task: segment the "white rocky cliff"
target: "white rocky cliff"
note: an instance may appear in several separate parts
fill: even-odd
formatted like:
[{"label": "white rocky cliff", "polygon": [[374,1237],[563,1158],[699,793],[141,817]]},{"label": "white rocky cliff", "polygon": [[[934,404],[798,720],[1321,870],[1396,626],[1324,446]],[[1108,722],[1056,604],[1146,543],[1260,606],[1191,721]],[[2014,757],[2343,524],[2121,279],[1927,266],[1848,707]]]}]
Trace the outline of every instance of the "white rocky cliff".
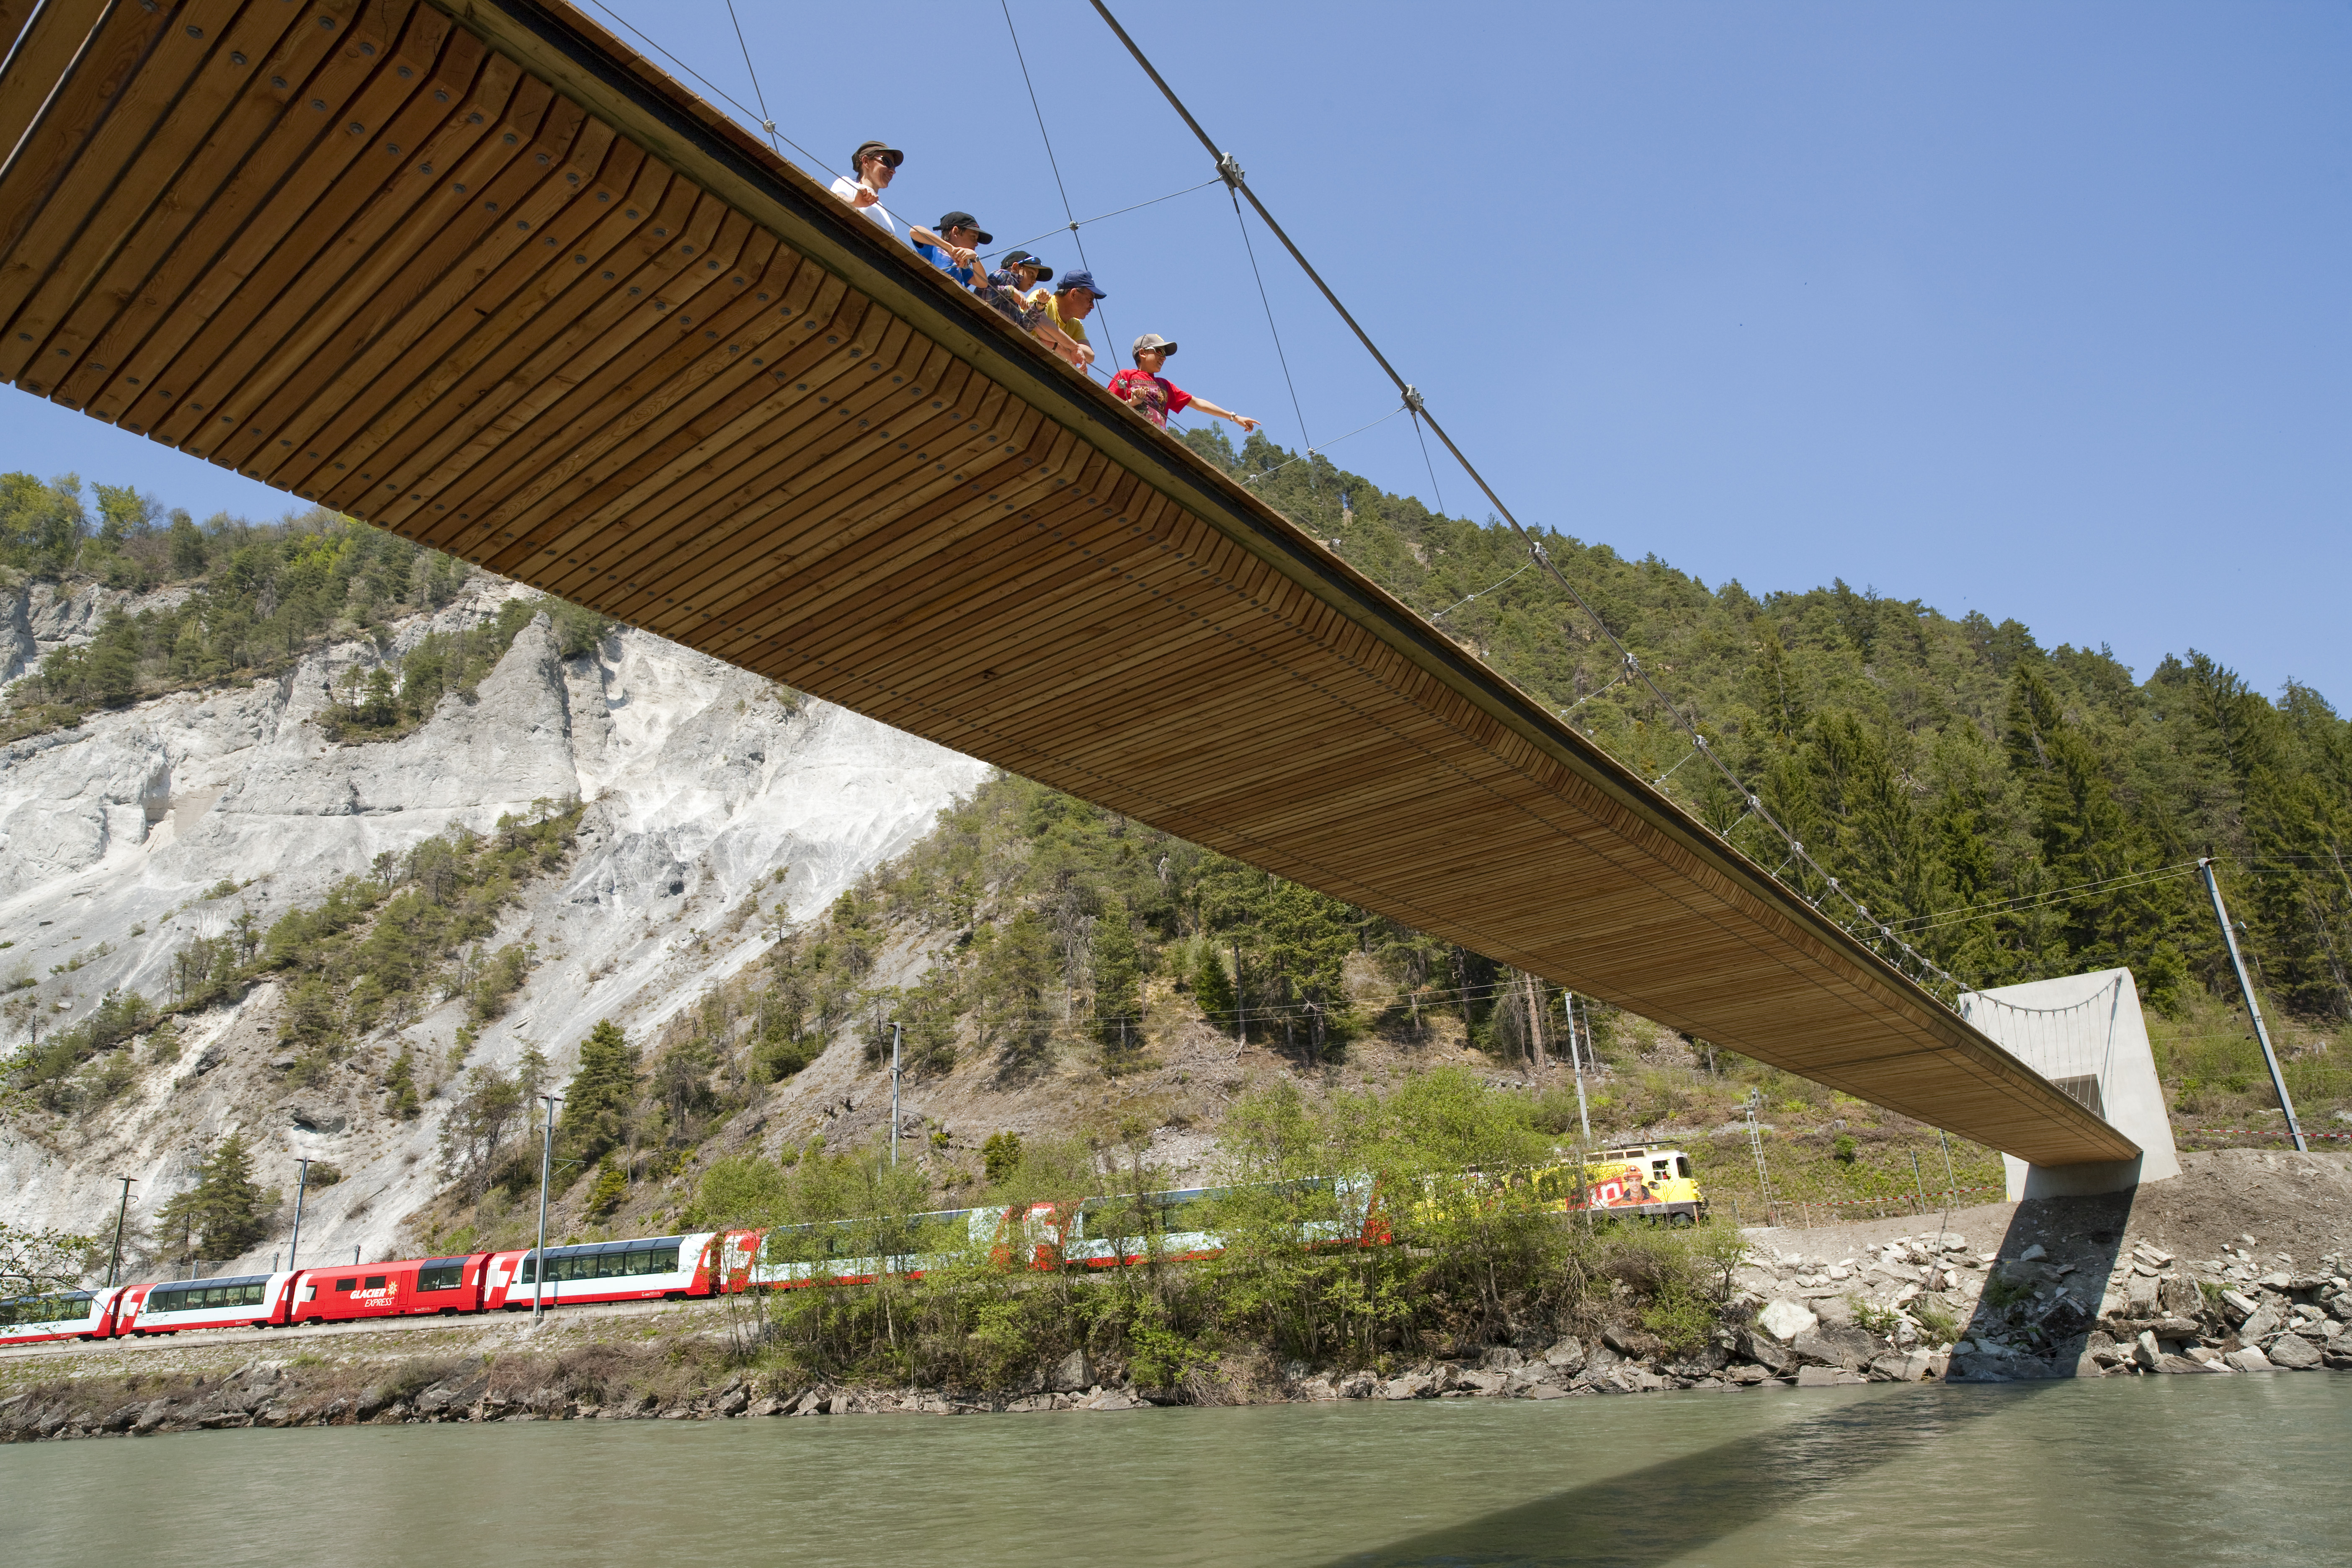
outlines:
[{"label": "white rocky cliff", "polygon": [[[534,1045],[568,1073],[582,1036],[604,1016],[641,1036],[757,952],[761,921],[738,919],[747,897],[801,920],[928,830],[940,809],[982,780],[983,765],[635,631],[614,632],[593,653],[564,660],[543,617],[523,630],[470,705],[452,695],[420,730],[392,742],[336,746],[313,723],[344,667],[380,657],[369,643],[330,648],[280,681],[160,699],[0,750],[0,978],[31,981],[42,1032],[72,1026],[117,987],[167,1000],[174,952],[192,936],[217,936],[248,910],[264,925],[375,860],[458,825],[488,832],[501,815],[575,795],[587,804],[566,870],[526,885],[494,941],[534,943],[537,962],[523,990],[465,1060],[509,1067]],[[298,1155],[331,1161],[345,1179],[309,1197],[302,1224],[306,1258],[393,1247],[404,1217],[436,1189],[439,1100],[411,1122],[386,1117],[375,1065],[404,1037],[446,1079],[464,1004],[452,1000],[362,1050],[350,1069],[306,1089],[291,1086],[279,1029],[280,988],[264,984],[238,1003],[183,1019],[178,1060],[148,1066],[121,1097],[63,1125],[24,1114],[0,1121],[0,1219],[89,1231],[112,1215],[120,1176],[131,1176],[134,1218],[187,1186],[190,1152],[239,1129],[257,1145],[259,1180],[291,1193]],[[454,604],[398,627],[393,658],[429,632],[487,617],[515,587],[483,577]],[[70,613],[44,603],[41,646],[75,634]],[[24,1022],[11,1021],[8,1049],[24,1040]]]}]

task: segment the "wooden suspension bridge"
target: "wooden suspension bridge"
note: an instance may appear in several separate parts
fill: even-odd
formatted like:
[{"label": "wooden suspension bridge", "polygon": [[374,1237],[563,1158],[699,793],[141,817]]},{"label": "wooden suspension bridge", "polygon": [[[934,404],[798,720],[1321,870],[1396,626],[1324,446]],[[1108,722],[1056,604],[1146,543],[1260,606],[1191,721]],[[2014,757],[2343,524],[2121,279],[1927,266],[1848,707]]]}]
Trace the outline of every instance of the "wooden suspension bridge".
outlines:
[{"label": "wooden suspension bridge", "polygon": [[1786,1069],[2044,1165],[2131,1159],[2137,1147],[1334,553],[1061,363],[571,5],[552,0],[0,0],[0,375],[16,386]]}]

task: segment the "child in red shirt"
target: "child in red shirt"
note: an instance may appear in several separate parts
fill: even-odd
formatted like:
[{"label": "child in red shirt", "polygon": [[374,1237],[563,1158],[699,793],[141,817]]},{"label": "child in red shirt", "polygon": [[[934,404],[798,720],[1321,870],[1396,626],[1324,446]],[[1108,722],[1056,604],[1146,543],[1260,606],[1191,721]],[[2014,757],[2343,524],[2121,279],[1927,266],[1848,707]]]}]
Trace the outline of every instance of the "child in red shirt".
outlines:
[{"label": "child in red shirt", "polygon": [[1189,406],[1211,416],[1233,420],[1247,432],[1257,429],[1257,420],[1234,413],[1180,389],[1157,374],[1179,346],[1156,333],[1147,333],[1134,341],[1132,351],[1137,368],[1120,371],[1109,381],[1108,391],[1136,408],[1159,427],[1166,429],[1169,416],[1180,413]]}]

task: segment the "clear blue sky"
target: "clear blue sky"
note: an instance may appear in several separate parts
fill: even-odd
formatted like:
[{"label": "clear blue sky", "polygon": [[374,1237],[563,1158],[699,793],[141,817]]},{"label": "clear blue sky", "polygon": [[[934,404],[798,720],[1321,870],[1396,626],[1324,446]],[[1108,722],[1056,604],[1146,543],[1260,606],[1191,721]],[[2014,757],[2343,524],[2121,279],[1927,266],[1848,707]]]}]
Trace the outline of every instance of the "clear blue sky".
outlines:
[{"label": "clear blue sky", "polygon": [[[1891,595],[2024,620],[2044,643],[2107,644],[2143,677],[2165,653],[2204,648],[2271,693],[2292,676],[2352,705],[2352,637],[2339,616],[2352,551],[2352,8],[2340,5],[1473,5],[1205,3],[1155,8],[1113,0],[1122,20],[1522,518],[1759,591],[1845,580]],[[777,130],[836,168],[867,134],[907,149],[892,205],[921,222],[968,207],[1004,247],[1058,226],[1064,214],[997,1],[813,6],[737,0]],[[1176,381],[1299,437],[1228,199],[1214,187],[1083,231],[1118,343],[1149,329],[1181,341]],[[1012,0],[1070,203],[1082,219],[1207,179],[1208,160],[1081,0]],[[132,481],[193,510],[276,511],[284,502],[233,476],[10,392],[0,463]],[[1310,433],[1325,441],[1394,406],[1385,382],[1262,230],[1253,233]],[[751,83],[720,0],[614,0],[621,14],[747,105]],[[1425,499],[1431,483],[1400,420],[1335,447],[1334,460]],[[1465,478],[1442,465],[1435,479],[1452,510],[1486,516]],[[1067,233],[1034,247],[1065,266],[1076,259]]]}]

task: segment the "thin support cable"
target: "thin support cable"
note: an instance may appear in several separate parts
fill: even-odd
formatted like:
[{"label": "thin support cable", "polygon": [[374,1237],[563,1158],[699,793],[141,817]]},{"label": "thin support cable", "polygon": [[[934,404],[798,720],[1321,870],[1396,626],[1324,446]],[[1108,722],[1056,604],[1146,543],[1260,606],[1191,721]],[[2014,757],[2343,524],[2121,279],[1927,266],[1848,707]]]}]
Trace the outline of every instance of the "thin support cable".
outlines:
[{"label": "thin support cable", "polygon": [[1620,674],[1602,686],[1577,700],[1567,707],[1558,710],[1564,718],[1586,703],[1595,700],[1621,683],[1627,679],[1627,673],[1622,670]]},{"label": "thin support cable", "polygon": [[1325,444],[1320,448],[1311,448],[1258,473],[1243,477],[1239,482],[1245,486],[1269,477],[1294,463],[1326,454],[1330,447],[1376,426],[1406,411],[1402,405],[1385,415]]},{"label": "thin support cable", "polygon": [[776,146],[776,129],[772,116],[766,109],[763,93],[734,5],[734,0],[727,0],[728,8],[747,68],[747,73],[754,89],[755,100],[759,106],[761,128],[768,133],[772,146]]},{"label": "thin support cable", "polygon": [[1661,786],[1676,772],[1694,756],[1699,754],[1698,749],[1687,753],[1665,772],[1651,781],[1654,786]]},{"label": "thin support cable", "polygon": [[1495,593],[1530,568],[1534,563],[1526,563],[1504,578],[1486,588],[1470,593],[1444,609],[1429,617],[1433,621],[1487,595]]},{"label": "thin support cable", "polygon": [[[1867,921],[1868,910],[1829,877],[1721,758],[1709,750],[1696,728],[1666,696],[1648,672],[1638,668],[1630,650],[1579,592],[1426,408],[1417,389],[1404,380],[1249,186],[1236,161],[1215,143],[1101,0],[1089,0],[1095,9],[1208,152],[1235,193],[1247,198],[1264,222],[1400,391],[1415,416],[1417,437],[1423,420],[1547,570],[1548,574],[1612,642],[1659,705],[1675,717],[1730,785],[1757,807],[1758,815],[1794,847],[1798,857]],[[1841,916],[1823,910],[1859,944],[1865,944]],[[1939,976],[1957,986],[1957,979],[1922,957]],[[1424,440],[1423,452],[1434,491],[1436,483]]]},{"label": "thin support cable", "polygon": [[[1042,113],[1042,108],[1025,63],[1025,55],[1019,42],[1017,29],[1011,16],[1008,0],[999,0],[1032,106],[1033,110],[1065,210],[1067,229],[1078,252],[1082,267],[1092,276],[1091,263],[1085,251],[1079,221],[1076,218]],[[1115,341],[1105,312],[1102,322],[1107,337]],[[1100,310],[1098,294],[1096,309]]]},{"label": "thin support cable", "polygon": [[1416,407],[1413,411],[1413,422],[1416,437],[1423,455],[1425,467],[1432,482],[1433,492],[1438,503],[1437,511],[1441,517],[1446,515],[1446,507],[1443,500],[1442,489],[1435,477],[1425,439],[1421,431],[1421,411]]},{"label": "thin support cable", "polygon": [[[733,108],[747,120],[761,123],[772,136],[780,134],[765,124],[764,116],[756,115],[754,111],[665,48],[649,36],[630,23],[601,0],[589,0],[617,24],[709,89],[720,100]],[[782,137],[782,143],[792,147],[813,166],[840,178],[840,173],[789,137]]]},{"label": "thin support cable", "polygon": [[[1083,220],[1076,220],[1076,226],[1086,226],[1222,184],[1222,179],[1213,177],[1197,184],[1147,201],[1135,204]],[[1064,233],[1069,226],[1060,226],[1055,228],[1030,237],[998,250],[985,253],[988,257],[999,257]]]},{"label": "thin support cable", "polygon": [[[1302,442],[1311,453],[1313,446],[1306,426],[1296,388],[1271,309],[1270,301],[1240,207],[1237,195],[1233,197],[1237,226],[1241,232],[1273,340],[1301,432]],[[1229,184],[1237,175],[1227,175]]]}]

